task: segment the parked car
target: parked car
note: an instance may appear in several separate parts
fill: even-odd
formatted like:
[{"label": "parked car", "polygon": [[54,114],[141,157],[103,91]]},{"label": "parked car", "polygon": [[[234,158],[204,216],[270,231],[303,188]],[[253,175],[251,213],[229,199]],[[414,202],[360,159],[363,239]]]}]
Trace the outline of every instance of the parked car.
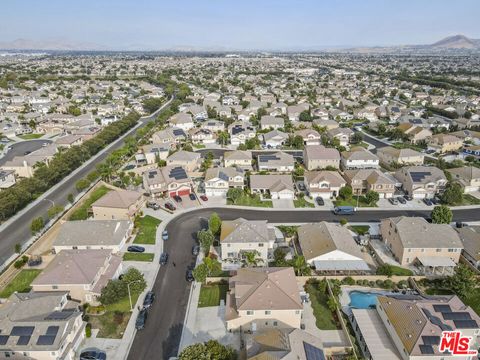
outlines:
[{"label": "parked car", "polygon": [[136,320],[135,324],[135,328],[138,330],[141,330],[145,328],[147,317],[147,309],[143,308],[139,313]]},{"label": "parked car", "polygon": [[319,206],[323,206],[324,204],[324,199],[321,197],[316,197],[315,202],[316,200],[316,202]]},{"label": "parked car", "polygon": [[26,151],[25,150],[24,155],[27,155],[31,153],[31,151]]},{"label": "parked car", "polygon": [[176,196],[173,196],[174,200],[178,203],[182,202],[182,198],[178,195],[174,195]]},{"label": "parked car", "polygon": [[186,281],[188,282],[192,282],[194,281],[193,272],[191,268],[188,268],[186,272]]},{"label": "parked car", "polygon": [[190,200],[196,200],[196,197],[194,193],[190,193],[189,196]]},{"label": "parked car", "polygon": [[162,233],[162,238],[164,241],[168,240],[169,237],[167,229],[166,231],[165,229]]},{"label": "parked car", "polygon": [[145,248],[141,246],[136,245],[132,245],[127,248],[128,253],[129,252],[141,253],[145,252]]},{"label": "parked car", "polygon": [[192,248],[192,253],[195,257],[196,256],[200,253],[200,246],[196,245],[195,244]]},{"label": "parked car", "polygon": [[405,198],[400,196],[398,197],[397,198],[398,202],[402,204],[406,204],[407,202]]},{"label": "parked car", "polygon": [[208,197],[205,195],[201,195],[200,198],[202,201],[208,201]]},{"label": "parked car", "polygon": [[404,200],[411,201],[413,200],[413,197],[409,195],[404,195],[403,197],[406,199]]},{"label": "parked car", "polygon": [[393,205],[398,205],[399,203],[399,201],[395,198],[391,197],[393,198],[389,198],[389,202]]},{"label": "parked car", "polygon": [[103,351],[99,349],[93,348],[89,348],[83,350],[80,355],[80,360],[106,360],[106,353]]},{"label": "parked car", "polygon": [[151,307],[152,306],[155,299],[155,293],[152,291],[148,291],[144,299],[143,306],[144,309],[147,309]]},{"label": "parked car", "polygon": [[465,223],[461,222],[457,221],[459,222],[456,222],[456,228],[463,228],[465,225]]},{"label": "parked car", "polygon": [[47,147],[48,145],[48,143],[44,142],[43,144],[42,142],[42,147]]},{"label": "parked car", "polygon": [[160,259],[159,261],[160,265],[166,265],[168,262],[168,253],[164,252],[160,255]]},{"label": "parked car", "polygon": [[304,184],[302,183],[298,183],[298,189],[301,191],[305,191],[306,189]]},{"label": "parked car", "polygon": [[39,266],[42,262],[42,257],[40,256],[33,256],[29,258],[28,262],[28,266],[32,267],[35,266]]},{"label": "parked car", "polygon": [[433,203],[430,199],[426,198],[424,198],[423,201],[427,206],[432,206],[433,204]]},{"label": "parked car", "polygon": [[160,207],[156,202],[152,201],[148,201],[146,205],[147,208],[152,208],[150,209],[156,210],[160,209]]},{"label": "parked car", "polygon": [[437,197],[435,197],[432,199],[431,200],[434,205],[439,205],[441,202],[441,200]]},{"label": "parked car", "polygon": [[168,202],[166,202],[164,206],[166,206],[164,207],[171,211],[175,211],[176,209],[176,208],[172,203]]},{"label": "parked car", "polygon": [[335,207],[333,211],[335,215],[353,215],[355,211],[355,208],[352,206],[337,206],[339,207]]}]

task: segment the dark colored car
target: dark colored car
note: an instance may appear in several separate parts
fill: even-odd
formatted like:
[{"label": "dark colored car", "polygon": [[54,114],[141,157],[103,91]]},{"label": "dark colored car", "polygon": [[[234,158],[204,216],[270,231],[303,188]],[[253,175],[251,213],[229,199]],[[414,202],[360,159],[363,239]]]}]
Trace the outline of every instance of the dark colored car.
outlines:
[{"label": "dark colored car", "polygon": [[463,222],[456,222],[456,228],[463,228],[465,225]]},{"label": "dark colored car", "polygon": [[323,206],[324,204],[324,199],[322,197],[318,197],[315,199],[316,203],[320,206]]},{"label": "dark colored car", "polygon": [[190,199],[192,200],[196,200],[196,197],[194,193],[190,193],[189,196]]},{"label": "dark colored car", "polygon": [[166,265],[168,262],[168,253],[164,252],[163,252],[160,257],[159,263],[161,264],[159,265]]},{"label": "dark colored car", "polygon": [[39,266],[42,262],[42,257],[40,256],[32,256],[28,261],[28,266],[32,267],[35,266]]},{"label": "dark colored car", "polygon": [[167,210],[175,211],[176,209],[176,207],[172,204],[170,202],[166,202],[165,204],[165,208],[169,209]]},{"label": "dark colored car", "polygon": [[176,202],[178,203],[182,202],[182,198],[178,195],[176,195],[173,197]]},{"label": "dark colored car", "polygon": [[406,199],[404,200],[411,201],[413,200],[413,197],[409,195],[404,195],[403,197]]},{"label": "dark colored car", "polygon": [[396,198],[389,198],[389,202],[393,205],[398,205],[399,202],[398,201]]},{"label": "dark colored car", "polygon": [[92,348],[90,349],[86,349],[81,352],[80,356],[80,360],[106,360],[106,353],[103,351],[98,349]]},{"label": "dark colored car", "polygon": [[155,299],[155,293],[152,291],[148,291],[144,299],[143,306],[143,308],[147,309],[151,307],[152,306]]},{"label": "dark colored car", "polygon": [[152,201],[148,201],[146,205],[147,208],[152,208],[150,209],[156,210],[160,209],[160,207],[157,203]]},{"label": "dark colored car", "polygon": [[200,199],[204,201],[208,201],[208,197],[206,195],[202,195],[201,194]]},{"label": "dark colored car", "polygon": [[400,196],[398,197],[397,198],[398,202],[400,202],[402,204],[406,204],[407,202],[405,198]]},{"label": "dark colored car", "polygon": [[304,184],[302,183],[298,183],[298,189],[301,191],[305,191],[306,189]]},{"label": "dark colored car", "polygon": [[146,324],[147,316],[147,309],[143,308],[139,313],[136,320],[135,327],[138,330],[144,329]]},{"label": "dark colored car", "polygon": [[192,248],[192,253],[195,257],[196,256],[200,253],[200,247],[198,245],[194,245]]},{"label": "dark colored car", "polygon": [[437,197],[435,197],[432,199],[431,200],[434,205],[439,205],[441,202],[441,200]]},{"label": "dark colored car", "polygon": [[194,280],[193,273],[192,269],[188,268],[186,272],[186,281],[191,282],[195,281]]},{"label": "dark colored car", "polygon": [[31,153],[31,151],[26,151],[25,150],[24,155],[27,155]]},{"label": "dark colored car", "polygon": [[145,248],[141,246],[136,245],[132,245],[127,248],[128,253],[129,252],[142,253],[145,251]]},{"label": "dark colored car", "polygon": [[430,199],[426,198],[424,198],[423,201],[427,206],[432,206],[433,204],[433,203]]}]

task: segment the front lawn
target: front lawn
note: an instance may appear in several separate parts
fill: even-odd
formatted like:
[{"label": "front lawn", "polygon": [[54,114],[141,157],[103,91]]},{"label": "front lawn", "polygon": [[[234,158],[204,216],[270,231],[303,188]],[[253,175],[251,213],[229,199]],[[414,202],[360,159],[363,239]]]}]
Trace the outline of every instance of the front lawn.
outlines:
[{"label": "front lawn", "polygon": [[156,240],[156,236],[157,228],[162,221],[149,215],[143,217],[136,220],[135,225],[138,230],[134,242],[136,244],[155,244]]},{"label": "front lawn", "polygon": [[217,306],[219,305],[221,300],[226,300],[226,296],[228,289],[228,284],[210,284],[206,285],[202,285],[200,292],[198,307],[202,307]]},{"label": "front lawn", "polygon": [[314,208],[315,206],[314,204],[309,202],[302,197],[303,198],[299,198],[295,200],[294,199],[294,204],[295,208]]},{"label": "front lawn", "polygon": [[477,198],[469,194],[463,194],[463,200],[461,205],[480,205],[480,199]]},{"label": "front lawn", "polygon": [[69,221],[80,220],[86,220],[88,217],[88,211],[93,203],[102,197],[112,189],[105,186],[100,186],[99,188],[95,189],[85,201],[73,212],[69,218]]},{"label": "front lawn", "polygon": [[[334,201],[334,205],[337,206],[348,206],[357,207],[357,198],[358,197],[354,196],[353,197],[346,199],[341,199]],[[359,196],[358,201],[358,207],[377,207],[377,205],[375,204],[369,204],[364,196]]]},{"label": "front lawn", "polygon": [[128,252],[123,255],[123,260],[126,261],[135,261],[152,262],[154,258],[154,254],[152,253],[138,253]]},{"label": "front lawn", "polygon": [[480,314],[480,288],[476,288],[468,297],[464,299],[465,304],[470,306],[479,316]]},{"label": "front lawn", "polygon": [[30,285],[35,278],[40,274],[41,270],[37,269],[23,269],[0,293],[0,298],[7,298],[16,291],[22,293],[29,292],[31,289]]},{"label": "front lawn", "polygon": [[227,199],[227,204],[230,205],[246,206],[259,207],[266,207],[270,208],[273,207],[272,201],[270,200],[262,201],[259,195],[255,194],[253,195],[243,194],[238,198],[236,200],[234,204],[231,199]]},{"label": "front lawn", "polygon": [[365,235],[369,232],[370,226],[366,225],[352,225],[348,227],[350,230],[358,234],[359,235]]},{"label": "front lawn", "polygon": [[335,330],[339,329],[338,323],[335,317],[328,307],[327,302],[329,296],[325,287],[322,281],[318,282],[307,283],[305,286],[305,290],[309,293],[311,305],[313,310],[314,315],[316,319],[316,325],[318,329],[323,330]]},{"label": "front lawn", "polygon": [[33,133],[32,134],[28,134],[20,135],[18,137],[23,139],[24,140],[31,140],[40,138],[45,134]]}]

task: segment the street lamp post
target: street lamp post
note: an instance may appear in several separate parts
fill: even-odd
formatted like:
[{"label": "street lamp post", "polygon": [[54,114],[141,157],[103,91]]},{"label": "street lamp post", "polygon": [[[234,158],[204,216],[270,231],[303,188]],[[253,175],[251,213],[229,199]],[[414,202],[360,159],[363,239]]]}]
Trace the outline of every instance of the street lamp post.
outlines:
[{"label": "street lamp post", "polygon": [[135,280],[131,282],[127,283],[127,287],[129,298],[131,312],[133,310],[133,306],[131,297],[130,284],[137,282],[143,281],[143,279],[137,279],[139,280]]}]

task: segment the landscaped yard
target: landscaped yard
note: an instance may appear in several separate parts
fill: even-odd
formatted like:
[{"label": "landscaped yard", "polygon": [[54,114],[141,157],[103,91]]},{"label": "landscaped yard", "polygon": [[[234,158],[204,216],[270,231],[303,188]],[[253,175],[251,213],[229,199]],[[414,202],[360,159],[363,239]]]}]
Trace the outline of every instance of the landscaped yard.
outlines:
[{"label": "landscaped yard", "polygon": [[105,186],[101,186],[92,192],[88,198],[73,212],[69,218],[70,221],[79,220],[86,220],[88,217],[88,211],[93,203],[99,199],[111,190]]},{"label": "landscaped yard", "polygon": [[231,199],[227,199],[227,204],[230,205],[246,206],[261,207],[272,207],[273,205],[271,200],[262,201],[259,195],[252,195],[244,194],[237,199],[236,200],[234,205]]},{"label": "landscaped yard", "polygon": [[198,307],[202,307],[217,306],[220,304],[220,300],[226,300],[226,294],[228,290],[228,284],[210,284],[206,285],[202,285],[200,292]]},{"label": "landscaped yard", "polygon": [[464,299],[465,304],[469,305],[479,316],[480,314],[480,288],[476,288],[468,297]]},{"label": "landscaped yard", "polygon": [[318,329],[323,330],[335,330],[339,328],[338,323],[333,314],[328,307],[327,302],[328,298],[329,298],[321,283],[309,283],[305,285],[305,290],[309,293],[311,305],[313,310],[314,315],[316,319],[316,325]]},{"label": "landscaped yard", "polygon": [[294,199],[294,204],[295,208],[314,208],[315,206],[314,204],[309,202],[303,198],[299,198],[295,200]]},{"label": "landscaped yard", "polygon": [[161,220],[148,215],[144,216],[136,221],[136,226],[138,230],[137,234],[135,238],[134,243],[139,244],[155,244],[156,240],[156,233],[158,225],[161,223]]},{"label": "landscaped yard", "polygon": [[152,253],[133,253],[129,252],[124,254],[123,259],[125,261],[135,261],[152,262],[154,258],[154,254]]},{"label": "landscaped yard", "polygon": [[29,292],[31,288],[30,285],[33,280],[40,274],[41,270],[35,269],[23,269],[0,293],[0,298],[7,298],[16,291],[19,292]]},{"label": "landscaped yard", "polygon": [[347,228],[354,232],[358,234],[359,235],[364,235],[368,233],[369,232],[370,226],[366,225],[352,225]]},{"label": "landscaped yard", "polygon": [[[357,207],[357,198],[358,197],[354,196],[351,198],[343,200],[344,199],[342,199],[334,201],[334,205],[337,206],[350,206]],[[369,204],[364,196],[359,196],[358,201],[358,207],[377,207],[377,205],[375,204]]]},{"label": "landscaped yard", "polygon": [[469,194],[463,194],[463,200],[461,205],[480,205],[480,199],[477,198]]},{"label": "landscaped yard", "polygon": [[24,140],[30,140],[37,139],[43,136],[45,134],[33,133],[32,134],[28,134],[20,135],[18,137],[23,139]]}]

